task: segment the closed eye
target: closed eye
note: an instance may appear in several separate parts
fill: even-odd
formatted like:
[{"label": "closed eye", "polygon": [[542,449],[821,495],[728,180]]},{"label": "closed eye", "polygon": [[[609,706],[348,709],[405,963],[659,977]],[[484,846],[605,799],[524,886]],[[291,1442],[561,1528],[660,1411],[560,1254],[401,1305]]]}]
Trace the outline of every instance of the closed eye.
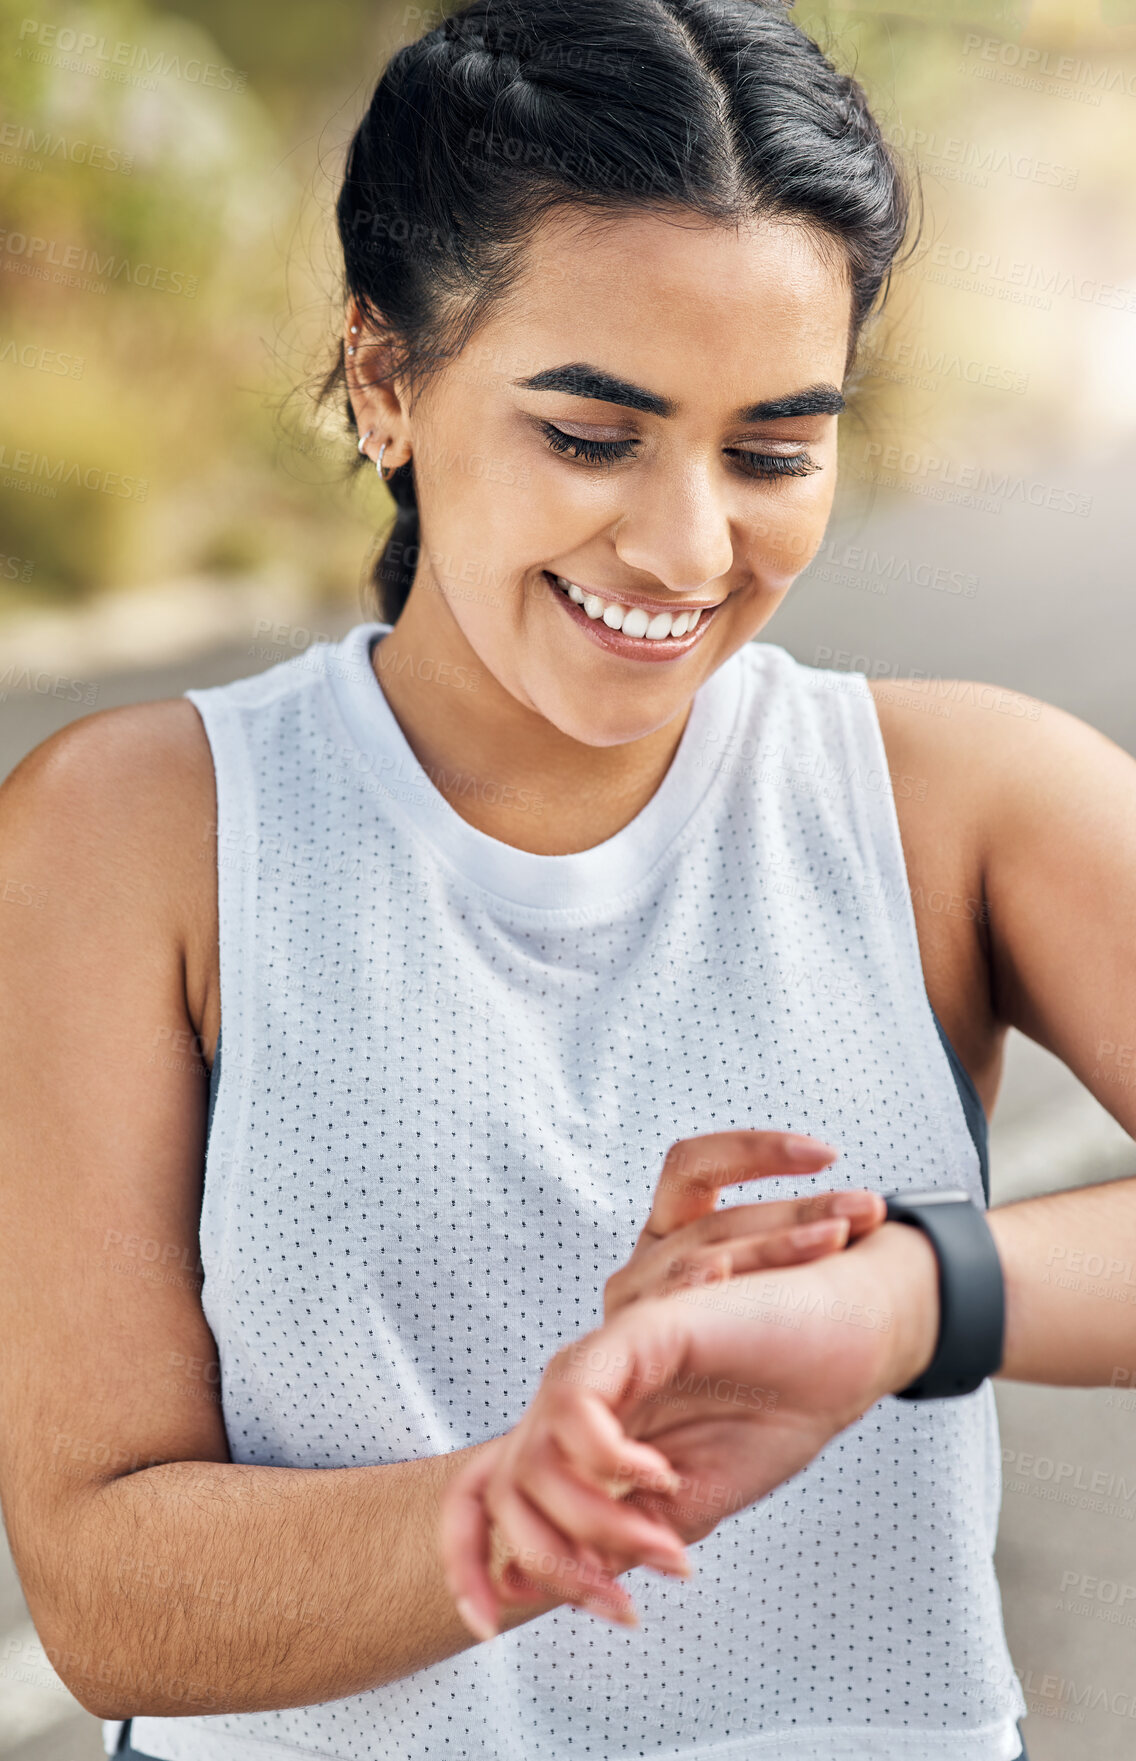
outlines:
[{"label": "closed eye", "polygon": [[743,449],[726,449],[742,461],[747,471],[759,476],[772,477],[785,475],[800,476],[809,474],[821,468],[806,452],[792,455],[767,455]]},{"label": "closed eye", "polygon": [[[554,451],[592,465],[609,465],[632,456],[640,441],[633,438],[616,441],[599,441],[567,434],[551,422],[542,421],[540,425],[550,448]],[[763,454],[746,449],[725,449],[740,461],[745,474],[759,477],[802,476],[821,468],[804,452],[795,455]]]},{"label": "closed eye", "polygon": [[593,464],[613,463],[632,454],[635,447],[640,443],[635,439],[607,442],[602,442],[570,435],[544,420],[541,424],[549,445],[553,450]]}]

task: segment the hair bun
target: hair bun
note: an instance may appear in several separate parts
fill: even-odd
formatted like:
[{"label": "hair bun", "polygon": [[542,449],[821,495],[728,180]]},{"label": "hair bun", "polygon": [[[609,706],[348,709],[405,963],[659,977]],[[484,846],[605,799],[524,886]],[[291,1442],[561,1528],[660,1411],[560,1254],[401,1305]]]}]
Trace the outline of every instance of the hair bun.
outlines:
[{"label": "hair bun", "polygon": [[487,32],[485,21],[466,18],[459,14],[447,19],[440,28],[442,44],[451,52],[451,60],[459,60],[469,56],[484,56],[494,63],[494,72],[511,79],[523,76],[522,61],[518,53],[517,31],[511,28],[497,32]]}]

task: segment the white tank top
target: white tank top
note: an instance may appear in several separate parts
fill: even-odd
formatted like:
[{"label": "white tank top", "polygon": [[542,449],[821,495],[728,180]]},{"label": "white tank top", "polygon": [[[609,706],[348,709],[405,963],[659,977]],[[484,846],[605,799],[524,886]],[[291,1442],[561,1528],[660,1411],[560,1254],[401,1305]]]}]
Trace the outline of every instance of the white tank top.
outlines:
[{"label": "white tank top", "polygon": [[[841,1148],[825,1184],[891,1190],[961,1187],[984,1204],[983,1170],[925,987],[886,754],[866,677],[807,667],[774,643],[747,643],[699,688],[671,767],[643,811],[610,839],[578,854],[536,855],[492,838],[461,818],[415,758],[370,667],[370,648],[391,626],[371,621],[246,680],[185,693],[203,715],[217,776],[221,1016],[225,1051],[207,1152],[200,1234],[204,1311],[219,1350],[224,1419],[234,1462],[321,1470],[429,1457],[497,1436],[520,1418],[556,1349],[603,1322],[603,1280],[626,1259],[648,1212],[664,1154],[674,1139],[731,1127],[792,1128]],[[642,1626],[619,1630],[566,1606],[386,1686],[305,1708],[133,1720],[132,1746],[163,1761],[441,1761],[562,1761],[648,1755],[660,1761],[1010,1761],[1026,1705],[1006,1646],[993,1559],[1002,1483],[995,1399],[989,1380],[970,1396],[923,1403],[884,1398],[790,1482],[692,1547],[693,1580],[628,1573]],[[556,814],[555,800],[515,793],[516,826]],[[817,1190],[815,1176],[761,1182],[769,1199]],[[454,671],[431,688],[473,692],[477,675]],[[103,1724],[109,1753],[122,1724]]]}]

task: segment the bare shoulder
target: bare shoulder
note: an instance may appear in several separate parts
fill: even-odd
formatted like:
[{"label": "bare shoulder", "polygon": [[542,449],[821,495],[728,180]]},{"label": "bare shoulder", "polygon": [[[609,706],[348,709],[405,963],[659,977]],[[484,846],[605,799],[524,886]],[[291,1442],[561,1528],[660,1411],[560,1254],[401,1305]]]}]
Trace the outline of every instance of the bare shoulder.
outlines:
[{"label": "bare shoulder", "polygon": [[[1045,718],[1065,715],[1043,702],[1004,686],[979,681],[950,679],[886,678],[867,681],[875,702],[888,755],[916,760],[935,773],[935,780],[946,786],[953,772],[964,774],[977,752],[1028,750],[1031,730]],[[971,776],[972,786],[979,780]]]},{"label": "bare shoulder", "polygon": [[1005,811],[1015,801],[1028,811],[1030,802],[1052,806],[1063,788],[1075,790],[1105,761],[1110,772],[1118,759],[1122,768],[1134,762],[1101,732],[1068,711],[1008,687],[983,681],[936,679],[869,679],[891,770],[917,775],[924,785],[920,793],[940,814],[948,810],[959,835],[978,840],[985,861],[1013,831]]},{"label": "bare shoulder", "polygon": [[208,1033],[210,1013],[220,1015],[216,993],[217,931],[216,798],[212,755],[201,717],[188,698],[172,698],[113,708],[78,718],[31,749],[0,786],[0,845],[18,850],[21,873],[7,878],[24,898],[36,875],[41,891],[53,883],[57,892],[76,899],[91,885],[113,889],[136,924],[141,913],[156,933],[169,935],[183,960],[187,1003],[211,1064],[217,1032]]},{"label": "bare shoulder", "polygon": [[[894,789],[931,1001],[981,1089],[996,1093],[997,1047],[1008,1026],[1016,1027],[1060,1057],[1130,1129],[1136,1121],[1136,1085],[1109,1084],[1099,1048],[1136,1043],[1131,1001],[1136,983],[1136,952],[1129,927],[1136,916],[1136,759],[1094,726],[1066,710],[998,684],[964,680],[870,680]],[[954,1010],[954,1032],[940,1009],[934,986],[945,1010]]]}]

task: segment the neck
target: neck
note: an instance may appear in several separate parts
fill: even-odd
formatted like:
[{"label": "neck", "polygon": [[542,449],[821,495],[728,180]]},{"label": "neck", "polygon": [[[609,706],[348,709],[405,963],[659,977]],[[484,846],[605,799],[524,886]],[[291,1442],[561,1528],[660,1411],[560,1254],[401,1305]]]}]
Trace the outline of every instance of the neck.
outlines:
[{"label": "neck", "polygon": [[434,786],[465,821],[499,841],[534,854],[559,855],[589,849],[615,835],[640,812],[658,789],[677,749],[689,712],[689,704],[663,727],[644,737],[613,746],[593,747],[565,735],[535,709],[511,694],[478,659],[440,592],[427,592],[419,581],[393,628],[372,650],[371,664],[387,701],[413,753]]}]

